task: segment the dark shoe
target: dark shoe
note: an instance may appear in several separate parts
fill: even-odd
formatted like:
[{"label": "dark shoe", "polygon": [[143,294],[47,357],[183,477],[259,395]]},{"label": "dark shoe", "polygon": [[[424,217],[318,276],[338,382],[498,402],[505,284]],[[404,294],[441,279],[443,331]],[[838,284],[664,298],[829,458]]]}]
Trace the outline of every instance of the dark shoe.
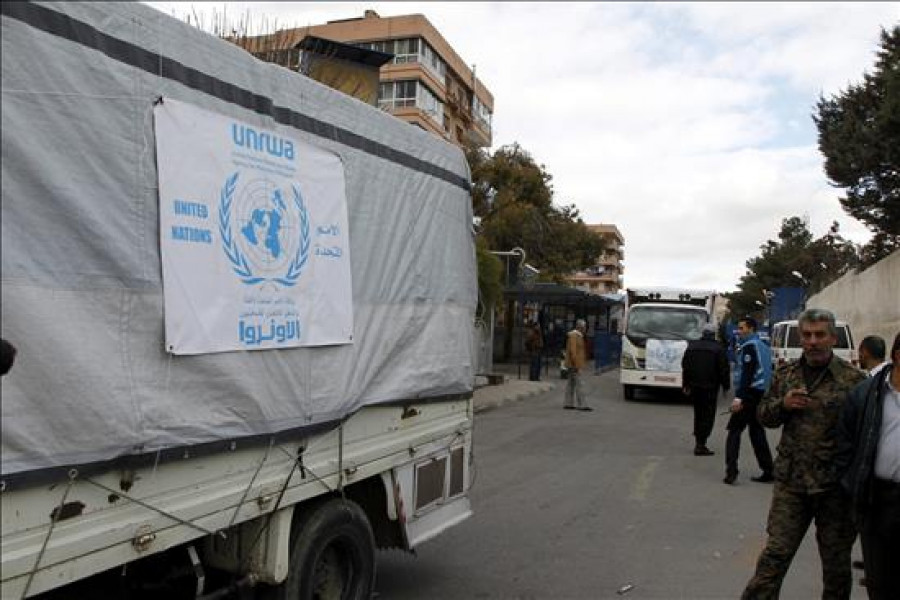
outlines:
[{"label": "dark shoe", "polygon": [[769,483],[774,482],[774,478],[771,472],[764,472],[759,476],[751,477],[751,481],[762,483]]},{"label": "dark shoe", "polygon": [[564,405],[564,407],[562,408],[569,410],[573,410],[576,408],[573,406]]},{"label": "dark shoe", "polygon": [[578,410],[585,411],[593,411],[593,408],[588,406],[582,406],[584,407],[579,407]]},{"label": "dark shoe", "polygon": [[697,446],[694,450],[694,456],[711,456],[715,454],[714,451],[712,451],[705,446]]},{"label": "dark shoe", "polygon": [[736,481],[737,475],[736,473],[729,473],[731,474],[727,474],[723,480],[724,483],[727,484],[731,485],[732,484]]}]

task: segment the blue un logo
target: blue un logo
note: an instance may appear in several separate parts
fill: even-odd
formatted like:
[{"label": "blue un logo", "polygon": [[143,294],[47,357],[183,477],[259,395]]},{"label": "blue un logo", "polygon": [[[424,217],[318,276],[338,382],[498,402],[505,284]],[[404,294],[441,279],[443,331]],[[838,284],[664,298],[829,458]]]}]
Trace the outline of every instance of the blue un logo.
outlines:
[{"label": "blue un logo", "polygon": [[310,246],[309,217],[298,186],[293,185],[290,191],[291,198],[286,200],[284,191],[269,180],[259,179],[251,181],[238,193],[236,188],[238,173],[234,173],[226,182],[222,191],[219,210],[220,230],[224,251],[232,266],[233,270],[246,285],[253,285],[267,281],[273,281],[284,286],[293,286],[297,281],[308,259]]}]

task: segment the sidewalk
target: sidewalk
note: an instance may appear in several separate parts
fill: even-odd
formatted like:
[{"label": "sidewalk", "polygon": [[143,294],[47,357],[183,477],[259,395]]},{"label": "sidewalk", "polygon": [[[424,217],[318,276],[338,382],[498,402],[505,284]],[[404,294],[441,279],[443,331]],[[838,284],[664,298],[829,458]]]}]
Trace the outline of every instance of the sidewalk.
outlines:
[{"label": "sidewalk", "polygon": [[528,365],[521,365],[521,378],[518,364],[494,364],[493,374],[503,375],[503,383],[492,385],[483,385],[483,381],[477,385],[473,395],[474,413],[486,411],[531,396],[543,393],[554,389],[558,383],[565,383],[559,376],[558,370],[541,374],[542,380],[537,382],[528,380]]},{"label": "sidewalk", "polygon": [[[495,408],[505,404],[565,386],[567,380],[560,378],[559,367],[541,371],[541,381],[535,382],[528,380],[528,364],[519,365],[514,363],[495,363],[492,374],[496,376],[502,376],[504,382],[494,385],[487,385],[486,377],[478,377],[475,390],[473,395],[474,409],[476,413]],[[591,371],[591,375],[601,375],[615,369],[615,366],[606,366],[598,372]]]}]

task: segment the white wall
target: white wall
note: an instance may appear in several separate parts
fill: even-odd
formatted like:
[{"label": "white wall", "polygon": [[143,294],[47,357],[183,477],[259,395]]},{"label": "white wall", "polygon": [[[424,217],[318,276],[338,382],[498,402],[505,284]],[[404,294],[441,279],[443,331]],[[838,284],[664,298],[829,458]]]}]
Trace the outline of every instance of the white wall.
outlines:
[{"label": "white wall", "polygon": [[900,330],[900,249],[861,273],[852,272],[845,275],[818,293],[810,297],[806,304],[807,308],[824,308],[834,312],[838,320],[849,321],[856,345],[867,335],[880,335],[885,341],[889,350],[894,338]]}]

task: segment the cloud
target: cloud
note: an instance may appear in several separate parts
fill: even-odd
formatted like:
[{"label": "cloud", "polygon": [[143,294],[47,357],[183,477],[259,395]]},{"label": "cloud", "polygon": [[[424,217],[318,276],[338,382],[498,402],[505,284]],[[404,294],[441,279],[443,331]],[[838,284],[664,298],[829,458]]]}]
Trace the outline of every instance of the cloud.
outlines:
[{"label": "cloud", "polygon": [[[745,261],[759,253],[759,245],[777,236],[782,218],[807,215],[813,233],[820,236],[837,219],[845,236],[859,243],[868,240],[869,232],[839,208],[839,191],[827,185],[810,116],[820,95],[835,94],[873,68],[881,28],[900,22],[900,3],[640,3],[610,2],[316,3],[230,3],[229,15],[264,15],[281,23],[303,25],[359,16],[369,7],[386,16],[422,12],[495,95],[494,147],[517,142],[552,174],[557,204],[576,204],[587,222],[616,223],[625,236],[625,285],[693,285],[731,291],[745,270]],[[208,11],[222,3],[181,3],[175,10]]]}]

